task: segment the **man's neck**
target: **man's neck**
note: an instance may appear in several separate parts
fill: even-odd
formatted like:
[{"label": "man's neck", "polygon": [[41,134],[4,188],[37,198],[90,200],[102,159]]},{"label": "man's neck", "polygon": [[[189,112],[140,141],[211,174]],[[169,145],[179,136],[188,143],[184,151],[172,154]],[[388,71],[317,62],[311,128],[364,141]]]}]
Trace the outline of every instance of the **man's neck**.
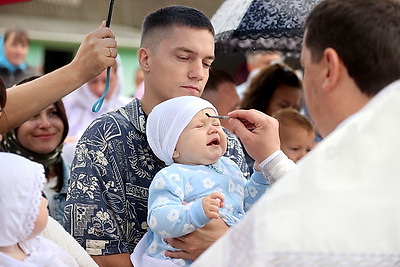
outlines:
[{"label": "man's neck", "polygon": [[154,107],[160,103],[161,103],[158,98],[150,95],[145,92],[143,96],[140,101],[141,102],[141,106],[145,114],[147,115],[151,112]]}]

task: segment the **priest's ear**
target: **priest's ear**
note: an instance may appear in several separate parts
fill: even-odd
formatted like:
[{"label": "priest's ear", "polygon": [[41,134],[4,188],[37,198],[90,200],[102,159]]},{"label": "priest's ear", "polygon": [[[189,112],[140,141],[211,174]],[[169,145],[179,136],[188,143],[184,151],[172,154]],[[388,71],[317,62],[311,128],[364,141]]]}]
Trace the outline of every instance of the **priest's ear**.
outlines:
[{"label": "priest's ear", "polygon": [[325,70],[324,75],[324,80],[322,84],[322,87],[324,91],[329,91],[335,88],[340,78],[341,72],[343,70],[341,70],[344,66],[339,56],[335,50],[331,48],[328,48],[324,51],[322,60],[324,65]]}]

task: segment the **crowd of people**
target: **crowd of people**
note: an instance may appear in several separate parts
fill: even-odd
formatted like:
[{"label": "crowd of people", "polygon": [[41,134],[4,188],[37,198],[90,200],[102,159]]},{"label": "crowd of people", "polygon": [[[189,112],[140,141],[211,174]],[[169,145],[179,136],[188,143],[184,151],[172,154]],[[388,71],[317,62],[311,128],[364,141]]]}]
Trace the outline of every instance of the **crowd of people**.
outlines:
[{"label": "crowd of people", "polygon": [[[314,266],[322,261],[327,266],[358,266],[366,262],[394,266],[400,259],[400,248],[397,242],[399,197],[396,191],[400,184],[397,177],[400,170],[394,156],[400,145],[397,140],[400,123],[396,118],[400,96],[400,50],[396,47],[400,37],[400,0],[322,0],[311,12],[305,22],[301,58],[303,77],[282,61],[283,55],[276,51],[249,54],[245,79],[211,67],[214,60],[214,29],[209,19],[199,10],[184,6],[169,6],[149,13],[143,21],[138,60],[143,77],[141,97],[126,99],[121,97],[122,71],[114,33],[104,24],[86,36],[70,64],[45,75],[25,77],[29,69],[25,61],[29,39],[25,31],[13,29],[6,32],[1,41],[0,70],[9,76],[0,76],[0,131],[1,135],[0,212],[0,265],[9,266],[185,266],[292,266]],[[102,115],[90,113],[90,104],[100,97],[105,84],[107,67],[111,67],[110,88]],[[249,67],[257,56],[269,59],[256,67]],[[26,52],[19,60],[11,56],[13,49]],[[242,94],[235,85],[245,81],[246,89]],[[317,144],[315,135],[325,138]]]}]

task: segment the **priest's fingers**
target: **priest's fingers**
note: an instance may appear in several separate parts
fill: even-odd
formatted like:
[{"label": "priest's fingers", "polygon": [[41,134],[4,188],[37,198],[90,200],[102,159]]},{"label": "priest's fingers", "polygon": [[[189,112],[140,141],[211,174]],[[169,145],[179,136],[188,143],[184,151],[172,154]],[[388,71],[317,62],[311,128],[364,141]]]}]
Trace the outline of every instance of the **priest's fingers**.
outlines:
[{"label": "priest's fingers", "polygon": [[[227,115],[231,117],[230,122],[234,134],[238,136],[247,151],[252,158],[259,162],[261,162],[274,152],[280,148],[279,129],[279,125],[277,120],[257,110],[235,110]],[[253,128],[249,131],[247,124],[251,124]]]}]

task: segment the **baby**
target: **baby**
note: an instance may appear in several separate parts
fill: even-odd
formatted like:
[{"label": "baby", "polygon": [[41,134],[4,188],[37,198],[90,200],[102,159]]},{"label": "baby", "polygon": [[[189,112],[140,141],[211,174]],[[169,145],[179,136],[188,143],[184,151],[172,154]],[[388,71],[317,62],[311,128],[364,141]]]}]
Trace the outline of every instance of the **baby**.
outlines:
[{"label": "baby", "polygon": [[279,134],[281,142],[281,148],[284,153],[292,160],[296,163],[310,151],[315,145],[315,130],[313,125],[309,119],[294,109],[287,108],[278,111],[273,115],[279,122]]},{"label": "baby", "polygon": [[165,243],[164,238],[173,238],[186,235],[205,225],[213,219],[222,218],[229,227],[236,224],[250,207],[266,190],[268,186],[268,182],[261,173],[255,172],[249,181],[244,178],[238,166],[230,159],[223,156],[227,147],[227,139],[219,120],[210,116],[217,115],[216,108],[206,100],[192,96],[182,96],[165,101],[155,107],[150,113],[147,121],[146,132],[149,144],[156,156],[168,166],[157,173],[149,189],[148,216],[149,231],[135,249],[131,257],[133,263],[135,267],[163,264],[163,266],[188,266],[192,262],[181,259],[170,259],[164,256],[165,250],[177,250]]},{"label": "baby", "polygon": [[42,197],[42,190],[46,181],[43,166],[18,155],[0,152],[0,251],[0,266],[79,266],[74,258],[63,250],[55,243],[39,235],[46,226],[48,218],[47,200]]}]

